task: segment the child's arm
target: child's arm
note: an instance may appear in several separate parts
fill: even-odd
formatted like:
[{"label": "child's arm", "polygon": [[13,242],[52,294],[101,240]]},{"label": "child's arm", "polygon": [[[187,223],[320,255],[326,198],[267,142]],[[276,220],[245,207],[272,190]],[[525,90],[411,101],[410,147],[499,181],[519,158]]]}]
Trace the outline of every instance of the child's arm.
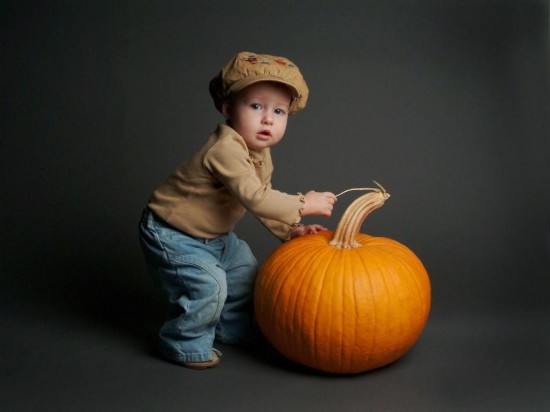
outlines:
[{"label": "child's arm", "polygon": [[[319,215],[327,217],[331,216],[334,204],[337,200],[337,196],[330,192],[321,192],[309,191],[304,197],[304,205],[301,211],[301,216],[315,215]],[[313,225],[298,226],[293,228],[290,233],[290,239],[291,238],[308,234],[314,234],[328,229],[318,224],[311,224]]]}]

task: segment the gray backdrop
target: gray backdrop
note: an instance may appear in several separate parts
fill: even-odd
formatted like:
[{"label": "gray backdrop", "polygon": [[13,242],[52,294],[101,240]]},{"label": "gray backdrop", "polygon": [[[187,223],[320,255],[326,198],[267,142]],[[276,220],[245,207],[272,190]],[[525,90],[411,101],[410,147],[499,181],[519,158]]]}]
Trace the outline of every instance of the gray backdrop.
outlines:
[{"label": "gray backdrop", "polygon": [[[386,410],[438,408],[465,410],[518,407],[534,410],[550,402],[543,388],[550,380],[545,367],[549,359],[550,223],[549,110],[549,10],[547,1],[471,1],[429,0],[257,2],[239,0],[231,2],[124,1],[2,2],[2,186],[1,287],[3,358],[2,401],[13,410],[36,407],[73,410],[85,392],[87,409],[156,410],[154,405],[176,408],[167,395],[149,392],[130,378],[119,377],[118,391],[110,393],[102,376],[110,369],[92,367],[110,357],[124,360],[124,350],[134,353],[134,370],[141,377],[139,356],[153,349],[156,330],[166,309],[164,299],[147,276],[137,240],[137,221],[150,192],[184,159],[197,149],[221,119],[208,94],[208,81],[233,54],[244,50],[285,56],[297,62],[312,92],[307,109],[291,118],[285,139],[274,149],[275,188],[292,193],[311,189],[335,191],[381,182],[393,197],[364,223],[362,232],[390,237],[407,245],[424,261],[433,285],[433,307],[426,331],[411,364],[424,362],[425,392],[401,382],[399,390],[412,396],[392,403],[378,398],[379,388],[370,394],[370,401]],[[236,229],[262,261],[279,243],[249,215]],[[334,228],[346,207],[358,194],[342,197],[331,219],[308,219]],[[199,399],[187,394],[186,406],[222,407],[215,396]],[[480,389],[479,383],[494,375],[501,379]],[[350,411],[363,400],[346,395]],[[268,380],[259,389],[277,398]],[[433,385],[449,378],[447,389],[439,392]],[[384,389],[396,384],[386,371]],[[150,364],[169,367],[151,355]],[[227,387],[226,398],[242,389]],[[443,362],[451,362],[445,370],[433,370]],[[339,405],[334,396],[322,405]],[[471,398],[457,393],[465,386]],[[92,350],[88,363],[80,356]],[[162,372],[155,371],[155,379],[164,380]],[[242,372],[237,363],[230,375]],[[242,408],[259,406],[251,401]]]}]

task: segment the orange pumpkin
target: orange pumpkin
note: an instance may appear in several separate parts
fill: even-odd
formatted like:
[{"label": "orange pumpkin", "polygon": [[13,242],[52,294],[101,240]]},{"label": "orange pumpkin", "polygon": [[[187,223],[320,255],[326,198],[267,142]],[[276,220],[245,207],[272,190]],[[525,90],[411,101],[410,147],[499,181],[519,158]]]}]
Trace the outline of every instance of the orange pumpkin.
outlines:
[{"label": "orange pumpkin", "polygon": [[294,362],[326,372],[347,374],[365,372],[394,362],[408,352],[420,336],[428,317],[431,301],[430,281],[422,263],[409,248],[392,239],[359,234],[359,229],[368,214],[380,207],[390,195],[384,190],[376,189],[354,201],[345,212],[335,232],[326,231],[313,235],[300,236],[281,245],[268,257],[259,274],[255,288],[255,311],[258,323],[267,340],[282,354]]}]

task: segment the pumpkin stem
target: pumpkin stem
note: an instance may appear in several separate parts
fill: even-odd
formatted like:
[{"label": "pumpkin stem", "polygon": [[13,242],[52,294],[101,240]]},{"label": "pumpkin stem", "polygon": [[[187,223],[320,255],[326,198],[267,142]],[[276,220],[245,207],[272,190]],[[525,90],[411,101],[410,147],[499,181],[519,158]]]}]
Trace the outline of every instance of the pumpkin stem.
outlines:
[{"label": "pumpkin stem", "polygon": [[378,188],[357,188],[349,189],[337,195],[338,196],[347,192],[355,190],[362,190],[371,192],[358,198],[347,208],[338,225],[332,239],[328,244],[339,249],[361,248],[361,244],[356,239],[362,224],[368,215],[375,210],[381,207],[390,196],[382,186],[378,182],[374,181]]},{"label": "pumpkin stem", "polygon": [[378,190],[377,188],[351,188],[343,191],[336,195],[336,197],[340,197],[339,196],[349,192],[352,191],[377,191],[380,189],[385,193],[386,193],[385,189],[376,181],[372,181],[378,186]]}]

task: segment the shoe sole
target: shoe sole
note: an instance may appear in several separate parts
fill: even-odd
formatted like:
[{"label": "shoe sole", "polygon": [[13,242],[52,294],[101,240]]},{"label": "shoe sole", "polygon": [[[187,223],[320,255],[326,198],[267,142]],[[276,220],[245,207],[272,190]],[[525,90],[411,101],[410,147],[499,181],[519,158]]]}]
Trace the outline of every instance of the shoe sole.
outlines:
[{"label": "shoe sole", "polygon": [[220,358],[214,351],[213,355],[214,357],[212,360],[203,362],[182,362],[181,365],[187,368],[197,370],[202,370],[217,367],[220,363]]}]

